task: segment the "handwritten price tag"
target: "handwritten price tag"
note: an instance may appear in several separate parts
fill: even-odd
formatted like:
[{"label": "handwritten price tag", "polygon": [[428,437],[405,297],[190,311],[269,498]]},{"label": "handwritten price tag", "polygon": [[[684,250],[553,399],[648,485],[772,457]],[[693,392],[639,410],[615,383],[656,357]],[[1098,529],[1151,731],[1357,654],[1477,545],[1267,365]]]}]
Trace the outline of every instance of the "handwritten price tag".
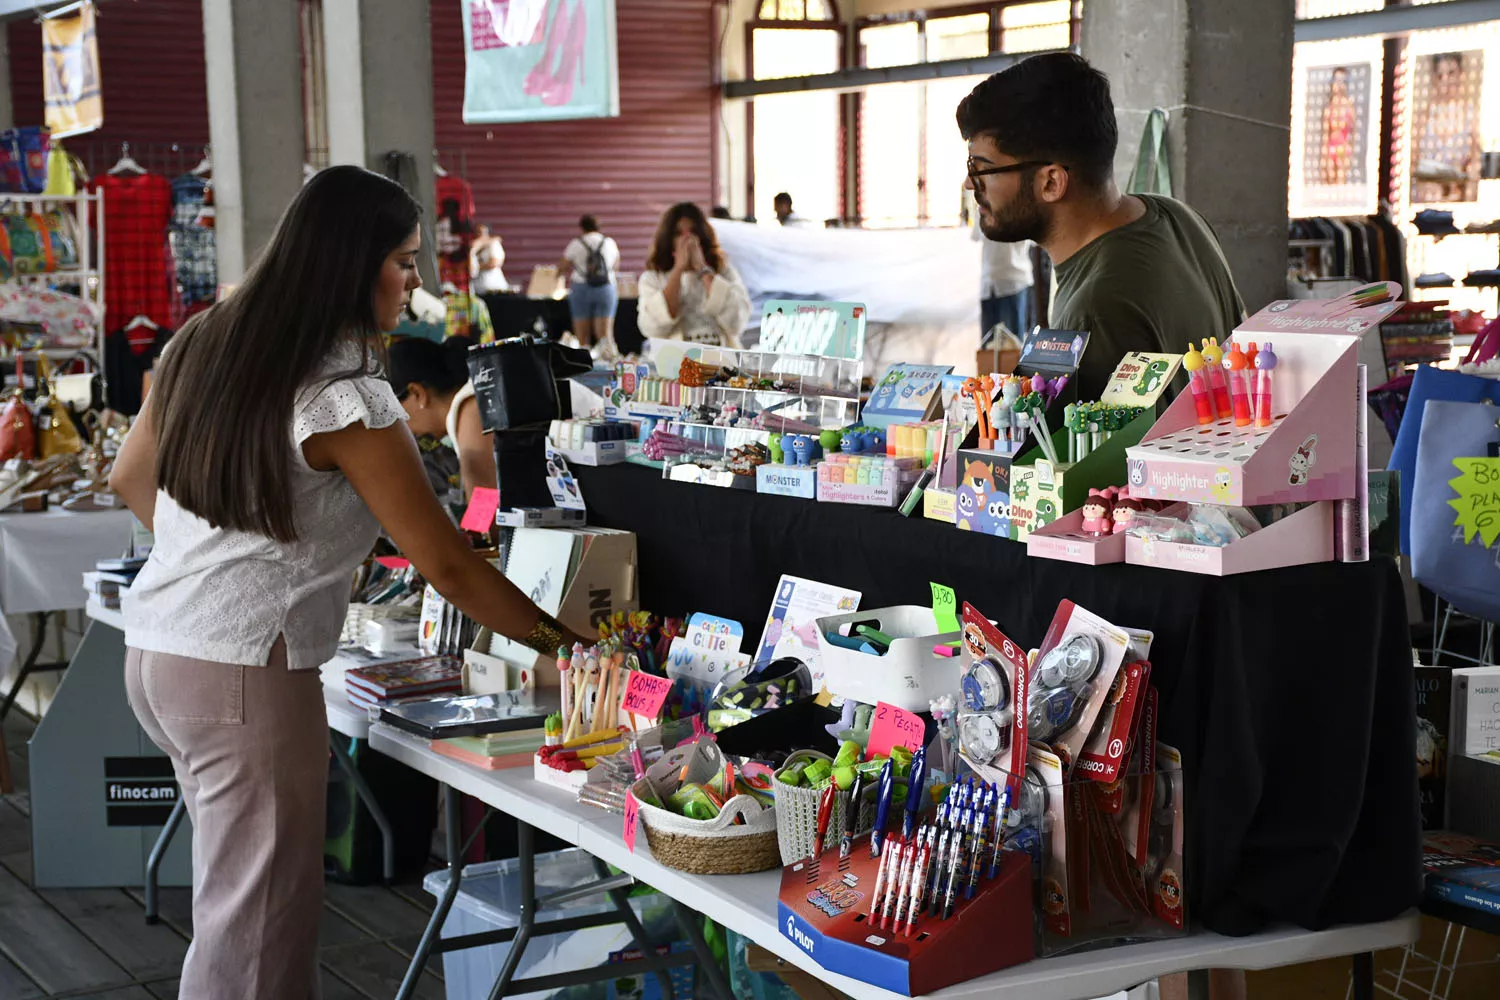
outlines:
[{"label": "handwritten price tag", "polygon": [[1462,475],[1448,481],[1459,496],[1447,502],[1457,513],[1454,524],[1463,527],[1465,543],[1471,543],[1477,533],[1486,548],[1493,546],[1500,535],[1500,458],[1465,457],[1452,460]]},{"label": "handwritten price tag", "polygon": [[500,498],[498,490],[477,486],[473,491],[470,502],[461,521],[461,526],[464,530],[482,534],[486,534],[494,528]]},{"label": "handwritten price tag", "polygon": [[623,833],[624,842],[631,853],[635,850],[637,823],[639,812],[639,805],[638,801],[633,793],[629,793],[626,798]]},{"label": "handwritten price tag", "polygon": [[955,591],[947,586],[934,582],[930,584],[933,600],[933,609],[937,624],[940,633],[956,632],[960,630]]},{"label": "handwritten price tag", "polygon": [[633,671],[629,678],[621,706],[627,711],[653,720],[659,717],[663,706],[674,685],[670,679],[656,676],[639,671]]},{"label": "handwritten price tag", "polygon": [[889,755],[892,746],[903,745],[914,751],[925,744],[925,723],[918,715],[880,701],[875,710],[868,747],[869,756]]}]

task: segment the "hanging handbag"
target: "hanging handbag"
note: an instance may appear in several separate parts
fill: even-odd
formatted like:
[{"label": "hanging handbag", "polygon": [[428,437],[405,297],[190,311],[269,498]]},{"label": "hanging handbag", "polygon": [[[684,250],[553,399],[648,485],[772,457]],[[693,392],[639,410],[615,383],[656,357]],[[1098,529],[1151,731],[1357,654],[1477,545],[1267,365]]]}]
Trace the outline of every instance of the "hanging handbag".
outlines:
[{"label": "hanging handbag", "polygon": [[470,349],[467,359],[485,433],[547,424],[551,421],[571,418],[571,396],[566,379],[592,370],[592,359],[586,350],[568,348],[556,342],[524,337],[516,337]]},{"label": "hanging handbag", "polygon": [[37,378],[38,384],[36,422],[38,455],[44,459],[62,455],[74,455],[83,451],[84,445],[82,437],[65,404],[57,399],[50,364],[45,355],[39,355],[37,363]]},{"label": "hanging handbag", "polygon": [[1172,196],[1172,187],[1166,131],[1167,127],[1167,112],[1161,108],[1154,108],[1149,114],[1143,131],[1135,165],[1127,181],[1126,193]]},{"label": "hanging handbag", "polygon": [[53,143],[48,155],[46,187],[44,193],[49,196],[74,197],[79,187],[87,185],[89,178],[89,173],[77,156],[69,152],[59,143]]},{"label": "hanging handbag", "polygon": [[1464,403],[1433,400],[1426,407],[1422,419],[1413,489],[1411,538],[1413,578],[1464,613],[1491,622],[1500,621],[1500,538],[1486,545],[1482,533],[1466,529],[1458,522],[1475,518],[1457,513],[1451,502],[1461,497],[1451,482],[1462,474],[1455,460],[1494,455],[1493,449],[1500,448],[1500,406],[1489,403]]},{"label": "hanging handbag", "polygon": [[1401,425],[1395,440],[1388,468],[1399,471],[1401,488],[1401,551],[1410,555],[1413,498],[1419,440],[1426,406],[1430,401],[1443,401],[1476,403],[1487,399],[1494,403],[1500,403],[1500,381],[1421,365],[1415,372]]},{"label": "hanging handbag", "polygon": [[32,414],[24,398],[24,364],[22,354],[16,353],[17,385],[7,396],[4,405],[0,409],[0,463],[13,459],[32,460],[36,455],[36,434]]}]

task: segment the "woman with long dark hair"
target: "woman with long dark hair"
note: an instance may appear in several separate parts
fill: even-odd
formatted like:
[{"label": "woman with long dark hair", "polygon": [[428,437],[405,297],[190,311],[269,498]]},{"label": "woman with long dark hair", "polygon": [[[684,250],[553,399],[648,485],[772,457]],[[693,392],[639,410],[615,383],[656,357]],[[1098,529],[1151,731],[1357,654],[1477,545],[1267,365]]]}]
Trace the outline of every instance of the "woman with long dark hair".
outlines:
[{"label": "woman with long dark hair", "polygon": [[669,208],[661,219],[645,271],[639,281],[639,326],[643,335],[739,348],[740,336],[750,315],[750,297],[737,272],[730,266],[718,244],[713,229],[697,205],[682,202]]},{"label": "woman with long dark hair", "polygon": [[395,394],[379,374],[382,332],[393,330],[418,279],[419,206],[399,185],[358,167],[340,166],[316,174],[286,210],[271,241],[234,292],[184,325],[160,360],[155,384],[117,460],[110,484],[155,536],[155,546],[124,603],[128,700],[147,733],[172,761],[194,829],[194,933],[179,987],[185,998],[299,1000],[316,996],[326,785],[326,721],[318,667],[333,656],[346,612],[353,569],[367,556],[382,526],[437,590],[480,623],[549,653],[574,638],[470,548],[437,504]]}]

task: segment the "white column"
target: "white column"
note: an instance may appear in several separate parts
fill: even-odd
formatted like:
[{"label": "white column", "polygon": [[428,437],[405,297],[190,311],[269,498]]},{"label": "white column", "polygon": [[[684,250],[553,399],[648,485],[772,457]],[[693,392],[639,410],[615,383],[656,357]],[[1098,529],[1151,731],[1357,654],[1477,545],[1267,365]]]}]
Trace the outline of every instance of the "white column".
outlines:
[{"label": "white column", "polygon": [[279,0],[260,3],[202,0],[213,163],[218,277],[221,283],[235,284],[268,242],[283,211],[301,188],[305,150],[300,61],[300,30],[296,4]]}]

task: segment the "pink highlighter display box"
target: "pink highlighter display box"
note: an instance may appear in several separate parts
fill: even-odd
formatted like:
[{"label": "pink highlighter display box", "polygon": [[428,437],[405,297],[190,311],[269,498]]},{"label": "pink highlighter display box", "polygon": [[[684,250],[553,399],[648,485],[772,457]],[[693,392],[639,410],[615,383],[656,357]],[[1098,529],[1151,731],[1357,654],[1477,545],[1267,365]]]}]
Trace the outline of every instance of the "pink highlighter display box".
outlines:
[{"label": "pink highlighter display box", "polygon": [[[1211,412],[1197,386],[1180,394],[1141,441],[1127,450],[1127,472],[1132,495],[1161,499],[1244,506],[1344,499],[1355,496],[1359,407],[1357,347],[1361,334],[1399,307],[1400,301],[1362,307],[1347,299],[1275,302],[1237,327],[1221,354],[1244,357],[1253,343],[1261,354],[1270,343],[1277,363],[1270,370],[1268,404],[1259,415],[1258,375],[1265,369],[1230,371],[1210,360],[1193,379],[1205,374],[1213,400]],[[1250,388],[1252,402],[1236,413],[1235,404],[1244,394],[1231,392],[1230,377]]]}]

